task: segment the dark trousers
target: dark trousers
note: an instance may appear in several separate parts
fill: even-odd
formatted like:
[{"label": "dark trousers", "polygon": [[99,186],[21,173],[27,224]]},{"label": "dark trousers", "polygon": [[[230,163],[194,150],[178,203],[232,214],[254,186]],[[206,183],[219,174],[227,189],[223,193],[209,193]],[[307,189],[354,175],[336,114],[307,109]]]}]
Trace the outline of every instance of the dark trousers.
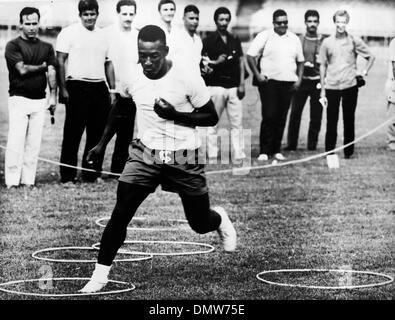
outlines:
[{"label": "dark trousers", "polygon": [[[151,188],[135,184],[130,184],[120,181],[118,186],[117,195],[117,201],[111,217],[103,233],[100,244],[100,249],[98,257],[98,263],[109,266],[111,265],[119,249],[123,244],[127,234],[127,227],[141,203],[143,202],[152,191]],[[183,205],[185,214],[189,224],[194,231],[200,234],[204,234],[218,229],[222,219],[218,213],[210,209],[209,195],[207,193],[195,196],[179,193]]]},{"label": "dark trousers", "polygon": [[262,107],[262,119],[260,131],[260,153],[263,154],[272,155],[280,152],[282,139],[288,111],[292,95],[291,88],[294,82],[286,82],[273,80],[269,80],[266,84],[260,85],[258,88],[260,95]]},{"label": "dark trousers", "polygon": [[287,149],[296,150],[298,143],[299,133],[302,114],[305,105],[308,97],[310,97],[310,119],[308,133],[308,141],[307,146],[308,150],[315,150],[317,146],[319,132],[321,127],[322,113],[323,109],[319,101],[320,97],[320,90],[316,88],[320,80],[313,80],[303,79],[299,90],[295,92],[292,100],[287,139],[288,143]]},{"label": "dark trousers", "polygon": [[[66,104],[66,115],[64,127],[63,139],[60,162],[73,166],[77,166],[78,162],[78,151],[81,139],[86,128],[86,142],[82,160],[82,167],[102,171],[102,159],[93,165],[89,165],[86,159],[88,151],[98,143],[103,133],[107,119],[110,107],[108,88],[104,82],[96,82],[77,81],[73,80],[66,83],[69,96],[69,100]],[[77,174],[77,169],[60,166],[61,183],[74,180]],[[101,174],[94,172],[81,171],[82,179],[89,182],[93,181]]]},{"label": "dark trousers", "polygon": [[[327,122],[325,142],[325,150],[328,151],[332,150],[336,147],[337,133],[337,127],[339,115],[340,101],[342,105],[344,136],[344,144],[347,144],[354,140],[355,136],[355,112],[357,104],[358,92],[358,87],[356,86],[342,90],[326,90],[326,96],[328,101],[327,114]],[[352,155],[354,151],[354,145],[353,144],[344,149],[344,154],[347,158]]]},{"label": "dark trousers", "polygon": [[111,167],[111,172],[118,173],[122,173],[124,167],[127,160],[129,156],[129,145],[133,138],[135,118],[136,112],[136,106],[132,98],[123,98],[119,95],[117,99],[118,109],[119,112],[117,116],[116,137],[112,158]]}]

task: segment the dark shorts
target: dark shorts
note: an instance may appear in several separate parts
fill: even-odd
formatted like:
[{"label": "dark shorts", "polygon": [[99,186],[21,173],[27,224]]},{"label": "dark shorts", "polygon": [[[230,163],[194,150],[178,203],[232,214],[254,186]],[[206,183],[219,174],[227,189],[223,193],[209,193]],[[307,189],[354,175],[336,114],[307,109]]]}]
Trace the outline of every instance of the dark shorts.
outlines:
[{"label": "dark shorts", "polygon": [[129,156],[119,181],[127,183],[145,186],[155,191],[160,183],[162,190],[181,194],[194,195],[201,195],[207,193],[208,191],[204,169],[204,165],[198,163],[199,155],[198,149],[194,150],[182,150],[174,151],[154,150],[147,147],[139,140],[133,140],[129,150]]}]

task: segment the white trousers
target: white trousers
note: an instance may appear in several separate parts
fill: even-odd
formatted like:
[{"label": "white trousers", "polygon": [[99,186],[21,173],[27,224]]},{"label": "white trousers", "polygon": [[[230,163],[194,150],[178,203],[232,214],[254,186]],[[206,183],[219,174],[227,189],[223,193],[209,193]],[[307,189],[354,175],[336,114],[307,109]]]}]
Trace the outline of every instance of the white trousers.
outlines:
[{"label": "white trousers", "polygon": [[[391,118],[395,116],[395,102],[394,98],[395,92],[395,80],[387,79],[385,87],[386,93],[388,98],[388,102],[387,113],[388,118]],[[387,141],[388,149],[393,150],[395,150],[395,120],[391,122],[390,123],[387,128]]]},{"label": "white trousers", "polygon": [[35,181],[36,171],[41,142],[46,105],[46,99],[30,99],[19,96],[13,96],[8,99],[9,121],[9,129],[7,145],[7,149],[5,153],[5,182],[7,186],[18,186],[19,184],[34,185]]},{"label": "white trousers", "polygon": [[[231,129],[230,134],[230,138],[232,150],[233,159],[241,159],[245,157],[244,148],[244,142],[242,122],[243,114],[243,107],[241,102],[237,95],[237,87],[229,88],[229,89],[217,86],[209,86],[208,88],[211,96],[212,102],[213,100],[219,119],[225,110],[229,120]],[[218,156],[218,123],[216,126],[207,128],[207,153],[210,158]]]}]

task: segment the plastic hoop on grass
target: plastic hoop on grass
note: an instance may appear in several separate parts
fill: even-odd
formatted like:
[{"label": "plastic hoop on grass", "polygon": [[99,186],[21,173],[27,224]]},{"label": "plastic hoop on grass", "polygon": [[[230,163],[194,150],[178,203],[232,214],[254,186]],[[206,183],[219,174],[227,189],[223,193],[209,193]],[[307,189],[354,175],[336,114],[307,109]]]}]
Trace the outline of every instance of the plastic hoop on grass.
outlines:
[{"label": "plastic hoop on grass", "polygon": [[80,280],[89,281],[91,278],[69,277],[64,277],[62,278],[47,278],[33,279],[21,280],[5,282],[0,284],[0,291],[12,294],[21,295],[33,296],[46,297],[70,297],[83,296],[104,295],[117,294],[132,291],[136,288],[133,284],[121,281],[112,280],[108,280],[108,283],[112,283],[122,285],[127,287],[123,289],[106,291],[102,291],[91,293],[81,293],[59,294],[53,294],[25,292],[7,289],[3,288],[4,286],[8,286],[16,284],[31,282],[50,281],[71,281]]},{"label": "plastic hoop on grass", "polygon": [[[78,259],[80,260],[72,259],[61,259],[41,257],[37,255],[40,253],[53,251],[70,250],[97,250],[92,247],[75,247],[71,246],[69,247],[65,247],[47,248],[35,251],[32,255],[33,258],[40,260],[52,262],[75,263],[93,263],[98,261],[95,259]],[[143,257],[132,258],[118,259],[114,259],[114,262],[132,262],[148,260],[153,258],[153,256],[149,254],[143,253],[133,252],[135,253],[129,252],[120,252],[118,253],[129,255],[140,255]]]},{"label": "plastic hoop on grass", "polygon": [[[192,251],[174,252],[145,252],[135,251],[119,250],[119,253],[124,253],[129,252],[127,253],[144,254],[148,254],[154,256],[174,256],[189,255],[206,254],[211,252],[215,250],[215,248],[209,244],[193,242],[173,241],[156,241],[146,240],[148,241],[142,240],[126,240],[123,244],[147,244],[151,243],[156,244],[176,244],[183,245],[198,246],[208,248],[207,250]],[[100,249],[100,243],[95,243],[92,247],[95,249]]]},{"label": "plastic hoop on grass", "polygon": [[[335,290],[368,288],[382,286],[392,283],[395,279],[393,277],[383,274],[374,272],[366,271],[360,271],[348,269],[280,269],[278,270],[271,270],[265,271],[258,273],[256,277],[261,281],[268,284],[287,287],[295,287],[312,289]],[[265,274],[276,273],[298,273],[301,272],[329,272],[346,273],[363,274],[375,276],[380,277],[388,279],[385,281],[363,285],[356,285],[334,286],[323,286],[313,285],[295,284],[283,283],[272,281],[267,280],[261,277]]]},{"label": "plastic hoop on grass", "polygon": [[[156,228],[138,227],[127,227],[127,230],[138,231],[179,231],[183,229],[177,228],[165,228],[167,227],[160,228]],[[103,217],[105,218],[100,218],[95,221],[96,224],[101,227],[107,227],[102,222],[111,218],[107,217]],[[167,219],[167,221],[182,223],[188,223],[188,221],[184,219]],[[143,221],[148,220],[144,217],[134,217],[133,220],[138,221]]]}]

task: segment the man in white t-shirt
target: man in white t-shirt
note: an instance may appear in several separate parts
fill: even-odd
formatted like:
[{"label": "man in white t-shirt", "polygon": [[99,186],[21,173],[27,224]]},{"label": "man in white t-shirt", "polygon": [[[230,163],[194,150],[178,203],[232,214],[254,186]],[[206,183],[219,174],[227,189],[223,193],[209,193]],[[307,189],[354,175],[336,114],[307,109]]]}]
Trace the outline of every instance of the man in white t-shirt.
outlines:
[{"label": "man in white t-shirt", "polygon": [[174,61],[179,61],[184,63],[191,70],[195,71],[196,73],[200,74],[200,70],[201,54],[203,46],[201,38],[197,33],[197,29],[199,24],[199,9],[194,5],[187,5],[184,10],[184,14],[183,18],[184,26],[178,29],[174,29],[170,35],[169,42],[170,51],[169,52],[169,58]]},{"label": "man in white t-shirt", "polygon": [[[298,37],[293,33],[288,30],[288,18],[287,14],[284,10],[278,9],[273,14],[273,28],[261,32],[256,36],[247,52],[247,60],[250,68],[257,80],[262,106],[262,118],[260,132],[260,154],[257,161],[266,161],[273,156],[275,161],[280,160],[286,160],[281,151],[281,144],[288,111],[293,92],[299,88],[301,84],[304,67],[304,57],[301,43]],[[260,56],[260,69],[259,71],[256,59]]]},{"label": "man in white t-shirt", "polygon": [[[133,74],[133,70],[137,67],[138,59],[137,39],[138,31],[132,25],[137,10],[137,6],[135,0],[119,0],[116,5],[116,9],[118,20],[115,24],[111,25],[104,30],[110,46],[109,51],[109,57],[112,62],[114,67],[116,86],[116,91],[119,91],[121,79],[127,78],[129,74]],[[133,99],[128,97],[124,98],[117,94],[117,98],[116,103],[119,104],[117,119],[116,137],[111,164],[111,172],[116,173],[121,173],[128,157],[128,151],[129,145],[133,137],[136,108]]]},{"label": "man in white t-shirt", "polygon": [[158,26],[161,27],[164,31],[166,35],[167,41],[169,41],[169,37],[171,32],[172,32],[172,22],[174,18],[176,10],[176,5],[174,1],[172,0],[160,0],[158,4],[159,19]]},{"label": "man in white t-shirt", "polygon": [[[95,27],[99,12],[99,7],[96,0],[80,0],[78,6],[80,22],[69,26],[63,29],[58,36],[56,47],[59,70],[59,98],[61,103],[65,103],[66,109],[66,114],[61,155],[61,163],[77,167],[79,145],[84,131],[86,128],[86,142],[82,162],[82,167],[96,170],[97,172],[82,171],[82,180],[88,182],[95,182],[100,175],[103,158],[92,167],[87,163],[86,158],[88,151],[98,143],[103,132],[110,107],[110,98],[115,101],[115,82],[113,65],[108,59],[109,46],[103,30]],[[61,183],[76,182],[77,169],[60,166]],[[107,80],[111,95],[110,96],[106,81]]]},{"label": "man in white t-shirt", "polygon": [[[137,107],[138,139],[134,141],[130,156],[118,184],[117,201],[110,220],[103,233],[96,267],[90,280],[81,291],[88,293],[99,291],[106,285],[111,265],[126,236],[127,227],[141,203],[161,184],[163,190],[179,193],[187,219],[192,229],[198,233],[203,234],[217,230],[222,240],[225,251],[231,252],[236,249],[236,232],[224,208],[210,208],[209,198],[203,164],[199,164],[198,149],[200,144],[196,126],[211,126],[217,124],[218,118],[208,90],[200,76],[189,72],[177,63],[166,59],[168,52],[165,33],[159,26],[149,25],[141,29],[138,36],[139,60],[141,65],[136,74],[124,87],[123,95],[132,95]],[[114,132],[114,116],[116,112],[112,110],[103,136],[98,145],[90,151],[89,159],[95,161],[101,157]]]},{"label": "man in white t-shirt", "polygon": [[[388,78],[386,84],[386,88],[388,104],[388,117],[395,117],[395,38],[390,42],[389,49],[389,67]],[[387,140],[388,150],[395,151],[395,119],[389,125],[387,129]]]}]

